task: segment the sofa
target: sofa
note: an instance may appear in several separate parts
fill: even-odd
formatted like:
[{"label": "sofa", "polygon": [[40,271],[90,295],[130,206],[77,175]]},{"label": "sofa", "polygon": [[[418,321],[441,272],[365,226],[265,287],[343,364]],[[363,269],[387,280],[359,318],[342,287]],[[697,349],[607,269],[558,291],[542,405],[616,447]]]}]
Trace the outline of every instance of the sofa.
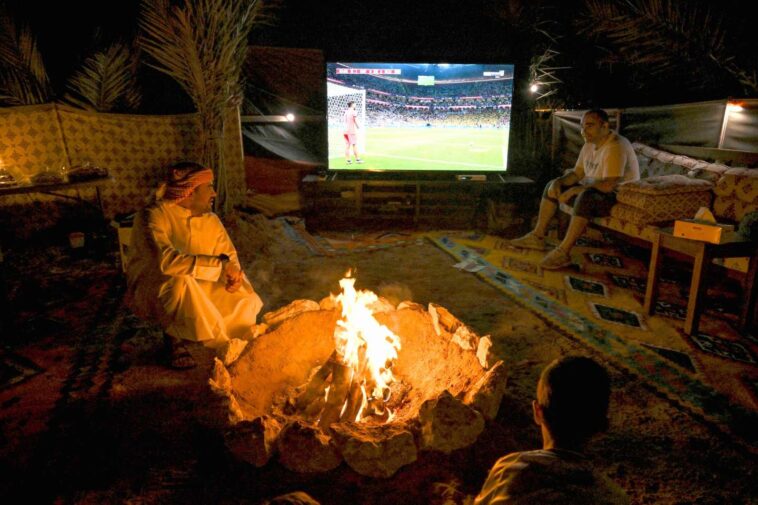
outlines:
[{"label": "sofa", "polygon": [[[652,242],[658,229],[673,226],[675,219],[692,218],[700,207],[708,207],[719,223],[731,223],[737,225],[746,214],[758,210],[758,169],[727,166],[736,160],[729,158],[729,151],[710,149],[724,161],[713,162],[656,148],[639,143],[632,144],[639,161],[641,180],[620,184],[617,193],[617,203],[611,210],[610,216],[592,219],[591,225],[596,228],[612,230],[638,241]],[[748,258],[731,258],[720,261],[726,268],[747,272]],[[737,162],[752,166],[758,162],[758,153],[738,152]],[[685,151],[698,152],[698,148],[687,148],[683,146],[671,146]],[[570,214],[570,207],[563,204],[561,210]],[[701,152],[709,151],[701,148]]]}]

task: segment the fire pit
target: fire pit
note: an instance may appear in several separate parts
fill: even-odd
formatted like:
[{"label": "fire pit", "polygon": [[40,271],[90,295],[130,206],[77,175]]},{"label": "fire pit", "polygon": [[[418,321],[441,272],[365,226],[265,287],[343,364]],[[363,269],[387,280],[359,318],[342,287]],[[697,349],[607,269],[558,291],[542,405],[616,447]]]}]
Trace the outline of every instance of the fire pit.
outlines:
[{"label": "fire pit", "polygon": [[485,420],[495,417],[507,382],[503,362],[489,363],[490,337],[480,337],[443,307],[430,303],[428,307],[408,301],[395,305],[369,291],[354,290],[354,278],[341,279],[342,292],[319,301],[297,300],[276,311],[265,314],[256,329],[257,336],[236,361],[227,366],[216,360],[210,384],[224,399],[231,426],[226,435],[226,445],[238,457],[257,466],[264,466],[276,453],[282,466],[297,472],[326,472],[344,461],[359,474],[375,477],[388,477],[417,458],[418,451],[431,450],[449,452],[472,444],[484,428]]}]

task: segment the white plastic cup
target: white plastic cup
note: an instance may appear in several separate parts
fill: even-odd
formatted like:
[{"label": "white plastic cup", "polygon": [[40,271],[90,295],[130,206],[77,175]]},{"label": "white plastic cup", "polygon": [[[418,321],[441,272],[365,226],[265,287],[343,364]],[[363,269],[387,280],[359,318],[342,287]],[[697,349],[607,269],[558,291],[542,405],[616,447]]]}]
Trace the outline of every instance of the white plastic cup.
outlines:
[{"label": "white plastic cup", "polygon": [[73,232],[69,234],[69,241],[71,248],[75,249],[82,248],[84,245],[85,240],[85,236],[83,232]]}]

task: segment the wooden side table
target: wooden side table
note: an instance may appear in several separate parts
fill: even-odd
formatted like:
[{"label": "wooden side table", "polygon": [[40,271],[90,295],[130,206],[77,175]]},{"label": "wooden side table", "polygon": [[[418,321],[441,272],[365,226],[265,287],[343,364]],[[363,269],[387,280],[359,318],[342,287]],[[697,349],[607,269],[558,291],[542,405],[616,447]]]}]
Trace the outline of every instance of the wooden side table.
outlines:
[{"label": "wooden side table", "polygon": [[653,314],[657,297],[659,276],[665,249],[671,250],[692,257],[694,262],[684,327],[684,332],[689,335],[697,332],[706,288],[705,281],[712,265],[712,260],[716,258],[749,257],[749,268],[743,284],[744,298],[740,314],[740,330],[746,330],[751,326],[754,312],[756,297],[756,275],[758,271],[758,243],[746,240],[735,232],[729,232],[724,243],[716,244],[673,236],[673,228],[666,228],[659,231],[654,240],[649,267],[644,306],[645,314]]}]

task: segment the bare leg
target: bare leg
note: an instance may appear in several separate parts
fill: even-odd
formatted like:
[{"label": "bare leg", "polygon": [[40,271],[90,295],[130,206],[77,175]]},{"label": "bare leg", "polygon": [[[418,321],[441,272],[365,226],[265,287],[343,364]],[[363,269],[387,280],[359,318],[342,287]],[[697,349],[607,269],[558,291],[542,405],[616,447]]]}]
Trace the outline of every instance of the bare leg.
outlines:
[{"label": "bare leg", "polygon": [[534,234],[540,237],[544,237],[551,219],[553,218],[558,207],[554,201],[543,198],[541,200],[538,216],[537,223],[533,231]]},{"label": "bare leg", "polygon": [[571,218],[566,234],[561,242],[557,247],[568,254],[574,246],[579,237],[583,234],[587,227],[588,223],[588,218],[573,215]]}]

